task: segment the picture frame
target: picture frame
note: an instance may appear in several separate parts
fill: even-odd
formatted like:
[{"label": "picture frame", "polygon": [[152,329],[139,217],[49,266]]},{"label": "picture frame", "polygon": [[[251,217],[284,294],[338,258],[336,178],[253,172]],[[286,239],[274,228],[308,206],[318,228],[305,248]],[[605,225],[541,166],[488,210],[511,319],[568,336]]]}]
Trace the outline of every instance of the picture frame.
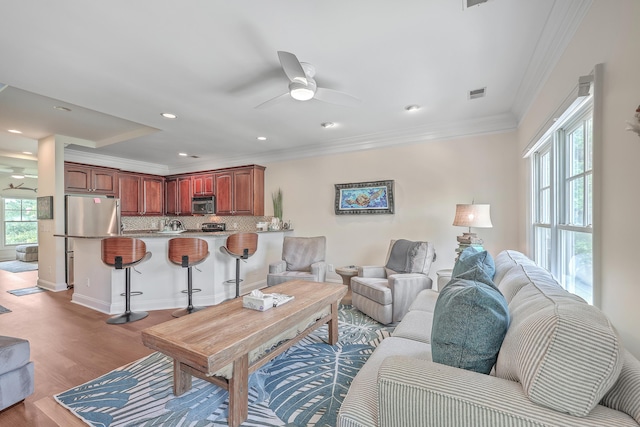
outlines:
[{"label": "picture frame", "polygon": [[335,184],[335,215],[346,215],[353,214],[357,215],[366,214],[394,214],[394,180],[378,181],[340,184]]},{"label": "picture frame", "polygon": [[53,219],[53,196],[42,196],[37,198],[37,219]]}]

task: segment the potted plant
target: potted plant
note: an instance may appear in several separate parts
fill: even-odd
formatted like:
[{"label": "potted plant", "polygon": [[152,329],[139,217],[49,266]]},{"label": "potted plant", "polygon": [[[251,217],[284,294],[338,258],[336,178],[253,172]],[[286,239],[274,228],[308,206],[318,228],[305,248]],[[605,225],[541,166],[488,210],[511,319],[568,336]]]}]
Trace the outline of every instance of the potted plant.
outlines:
[{"label": "potted plant", "polygon": [[282,190],[279,188],[276,192],[272,193],[272,197],[274,212],[274,217],[278,218],[279,224],[279,227],[282,223],[283,215],[283,199]]}]

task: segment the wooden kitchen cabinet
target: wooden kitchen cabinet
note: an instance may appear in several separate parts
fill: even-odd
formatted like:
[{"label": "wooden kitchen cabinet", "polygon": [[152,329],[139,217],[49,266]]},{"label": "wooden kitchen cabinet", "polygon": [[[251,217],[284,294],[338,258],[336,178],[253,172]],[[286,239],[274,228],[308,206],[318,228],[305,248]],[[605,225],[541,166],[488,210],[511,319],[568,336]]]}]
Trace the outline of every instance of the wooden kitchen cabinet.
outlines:
[{"label": "wooden kitchen cabinet", "polygon": [[191,177],[177,177],[175,178],[167,178],[165,186],[165,211],[167,215],[191,215],[192,187],[192,181]]},{"label": "wooden kitchen cabinet", "polygon": [[214,173],[207,173],[205,174],[200,174],[191,176],[192,190],[192,196],[198,197],[209,196],[214,196]]},{"label": "wooden kitchen cabinet", "polygon": [[164,178],[160,177],[125,172],[119,174],[119,189],[121,205],[121,216],[160,216],[164,214]]},{"label": "wooden kitchen cabinet", "polygon": [[264,167],[256,165],[246,166],[216,171],[215,178],[216,214],[224,216],[233,215],[260,216],[264,215]]},{"label": "wooden kitchen cabinet", "polygon": [[118,196],[118,170],[88,165],[65,162],[64,169],[64,173],[65,193],[86,194],[96,194],[114,196]]}]

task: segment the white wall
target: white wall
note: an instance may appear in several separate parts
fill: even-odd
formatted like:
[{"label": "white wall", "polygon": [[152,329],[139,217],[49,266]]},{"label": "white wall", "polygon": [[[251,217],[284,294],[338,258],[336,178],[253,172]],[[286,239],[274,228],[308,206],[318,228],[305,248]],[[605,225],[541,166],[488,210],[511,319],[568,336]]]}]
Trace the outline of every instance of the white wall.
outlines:
[{"label": "white wall", "polygon": [[[513,179],[517,172],[515,133],[503,133],[452,140],[434,141],[411,145],[267,164],[265,188],[265,214],[273,214],[271,195],[278,187],[282,188],[284,220],[291,220],[297,236],[325,235],[327,239],[327,262],[337,267],[350,264],[363,265],[380,265],[384,263],[390,239],[401,238],[434,242],[438,258],[431,271],[431,276],[435,281],[437,269],[453,267],[457,243],[455,237],[467,229],[452,226],[456,203],[490,203],[494,229],[475,229],[485,241],[486,248],[494,254],[503,249],[513,247],[518,243],[516,220],[517,204],[516,199],[517,181]],[[334,215],[334,184],[377,180],[395,180],[395,215]],[[332,274],[327,279],[339,281],[339,276]]]},{"label": "white wall", "polygon": [[[636,307],[640,297],[640,289],[637,266],[638,262],[640,231],[635,222],[640,211],[640,201],[637,188],[639,183],[640,139],[635,133],[625,131],[625,121],[632,119],[635,110],[640,103],[640,57],[639,53],[640,33],[640,2],[633,0],[595,0],[591,9],[519,128],[518,140],[521,151],[531,139],[540,125],[555,109],[576,83],[579,76],[590,73],[596,64],[604,63],[602,132],[601,183],[601,203],[594,207],[600,212],[601,242],[601,308],[620,332],[624,344],[636,357],[640,357],[640,310]],[[527,162],[520,159],[520,188],[526,188]],[[523,232],[527,228],[522,215],[519,229]],[[526,247],[525,236],[521,233],[521,245]],[[526,199],[521,198],[520,203],[524,210]]]}]

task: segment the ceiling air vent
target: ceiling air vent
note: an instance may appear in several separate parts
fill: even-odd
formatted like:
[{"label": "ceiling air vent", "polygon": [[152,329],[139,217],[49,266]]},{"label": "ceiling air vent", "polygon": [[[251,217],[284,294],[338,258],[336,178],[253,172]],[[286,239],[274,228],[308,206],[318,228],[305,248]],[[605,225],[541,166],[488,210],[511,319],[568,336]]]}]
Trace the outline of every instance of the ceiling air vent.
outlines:
[{"label": "ceiling air vent", "polygon": [[485,3],[489,0],[463,0],[463,9],[465,9],[482,4],[483,3]]},{"label": "ceiling air vent", "polygon": [[189,157],[196,159],[200,158],[200,156],[196,155],[192,155]]},{"label": "ceiling air vent", "polygon": [[486,87],[483,88],[469,91],[469,99],[471,100],[484,97],[486,94]]}]

